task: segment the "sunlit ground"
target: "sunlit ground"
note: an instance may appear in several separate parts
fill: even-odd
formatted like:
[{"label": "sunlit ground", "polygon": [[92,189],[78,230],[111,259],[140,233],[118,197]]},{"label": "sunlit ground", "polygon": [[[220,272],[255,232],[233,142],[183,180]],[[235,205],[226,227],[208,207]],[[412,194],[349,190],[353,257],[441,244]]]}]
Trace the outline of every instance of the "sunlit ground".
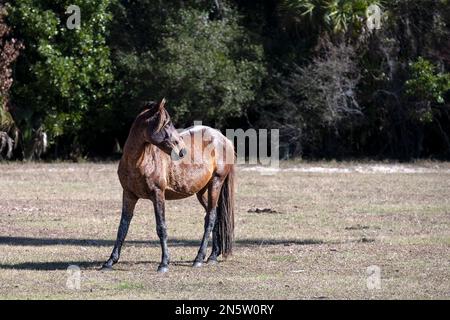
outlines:
[{"label": "sunlit ground", "polygon": [[[120,216],[121,190],[116,174],[117,164],[79,164],[67,163],[45,164],[0,164],[0,298],[63,298],[86,299],[110,298],[227,299],[300,299],[435,298],[450,299],[450,165],[446,163],[425,163],[416,165],[392,166],[387,164],[323,163],[282,163],[283,170],[269,173],[259,169],[239,168],[238,174],[235,254],[227,261],[197,269],[190,268],[201,238],[204,212],[195,198],[171,202],[166,205],[172,263],[169,272],[163,275],[156,273],[161,253],[156,233],[152,205],[147,201],[139,201],[120,262],[111,273],[97,270],[111,252]],[[80,288],[76,289],[76,274],[66,268],[75,264],[81,269]]]}]

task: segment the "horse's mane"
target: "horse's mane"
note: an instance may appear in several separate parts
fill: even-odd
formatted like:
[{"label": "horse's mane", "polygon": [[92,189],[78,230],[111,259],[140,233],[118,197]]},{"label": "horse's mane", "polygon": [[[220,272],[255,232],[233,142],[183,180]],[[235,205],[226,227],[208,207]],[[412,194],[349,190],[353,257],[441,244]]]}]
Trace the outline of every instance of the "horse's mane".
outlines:
[{"label": "horse's mane", "polygon": [[157,102],[153,101],[143,101],[140,106],[139,113],[142,113],[148,110],[151,110],[157,107],[158,106]]}]

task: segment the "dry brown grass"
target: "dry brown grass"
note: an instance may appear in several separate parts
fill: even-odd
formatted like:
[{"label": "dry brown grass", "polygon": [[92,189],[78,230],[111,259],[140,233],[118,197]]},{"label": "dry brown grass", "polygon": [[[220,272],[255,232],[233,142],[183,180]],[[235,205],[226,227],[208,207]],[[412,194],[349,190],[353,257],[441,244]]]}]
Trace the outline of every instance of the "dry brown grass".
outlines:
[{"label": "dry brown grass", "polygon": [[[169,273],[163,275],[155,273],[161,254],[156,234],[152,207],[148,201],[139,201],[120,262],[111,273],[97,270],[110,253],[119,220],[121,188],[115,173],[117,164],[0,164],[0,297],[10,299],[24,298],[73,299],[120,298],[216,299],[229,298],[255,299],[353,298],[450,298],[450,174],[446,163],[442,172],[409,174],[315,173],[281,172],[271,176],[263,176],[256,172],[238,171],[236,250],[233,258],[217,265],[194,269],[190,267],[199,245],[203,222],[203,212],[195,198],[171,202],[167,206],[167,212],[172,262]],[[67,267],[71,264],[79,265],[82,271],[81,290],[70,290],[66,287]],[[377,264],[381,269],[381,289],[369,290],[366,285],[366,267]],[[277,213],[248,213],[251,208],[272,208]]]}]

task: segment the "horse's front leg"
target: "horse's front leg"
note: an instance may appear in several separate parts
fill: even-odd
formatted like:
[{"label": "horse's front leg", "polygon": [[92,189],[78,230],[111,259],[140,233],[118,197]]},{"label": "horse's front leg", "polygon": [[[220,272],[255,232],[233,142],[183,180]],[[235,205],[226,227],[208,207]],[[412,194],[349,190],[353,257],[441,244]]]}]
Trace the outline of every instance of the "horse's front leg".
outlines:
[{"label": "horse's front leg", "polygon": [[103,269],[111,269],[113,265],[119,261],[120,254],[122,246],[127,234],[133,215],[135,206],[138,199],[132,194],[124,190],[123,195],[122,213],[120,222],[117,234],[117,237],[114,248],[109,259],[103,264]]},{"label": "horse's front leg", "polygon": [[165,219],[165,202],[164,191],[158,190],[155,193],[155,197],[153,201],[155,214],[156,225],[156,229],[158,237],[159,237],[162,251],[162,255],[161,262],[158,268],[158,272],[162,272],[163,273],[168,271],[168,267],[170,258],[168,250],[167,239],[167,229]]}]

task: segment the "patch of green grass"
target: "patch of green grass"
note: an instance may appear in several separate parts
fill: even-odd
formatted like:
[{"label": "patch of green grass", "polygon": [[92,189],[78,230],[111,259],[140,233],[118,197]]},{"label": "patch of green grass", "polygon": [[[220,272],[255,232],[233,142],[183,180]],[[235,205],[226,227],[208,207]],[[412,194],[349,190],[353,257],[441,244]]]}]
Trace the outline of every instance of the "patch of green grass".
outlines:
[{"label": "patch of green grass", "polygon": [[141,283],[123,282],[121,282],[115,286],[115,289],[122,290],[141,290],[145,288],[145,286]]}]

